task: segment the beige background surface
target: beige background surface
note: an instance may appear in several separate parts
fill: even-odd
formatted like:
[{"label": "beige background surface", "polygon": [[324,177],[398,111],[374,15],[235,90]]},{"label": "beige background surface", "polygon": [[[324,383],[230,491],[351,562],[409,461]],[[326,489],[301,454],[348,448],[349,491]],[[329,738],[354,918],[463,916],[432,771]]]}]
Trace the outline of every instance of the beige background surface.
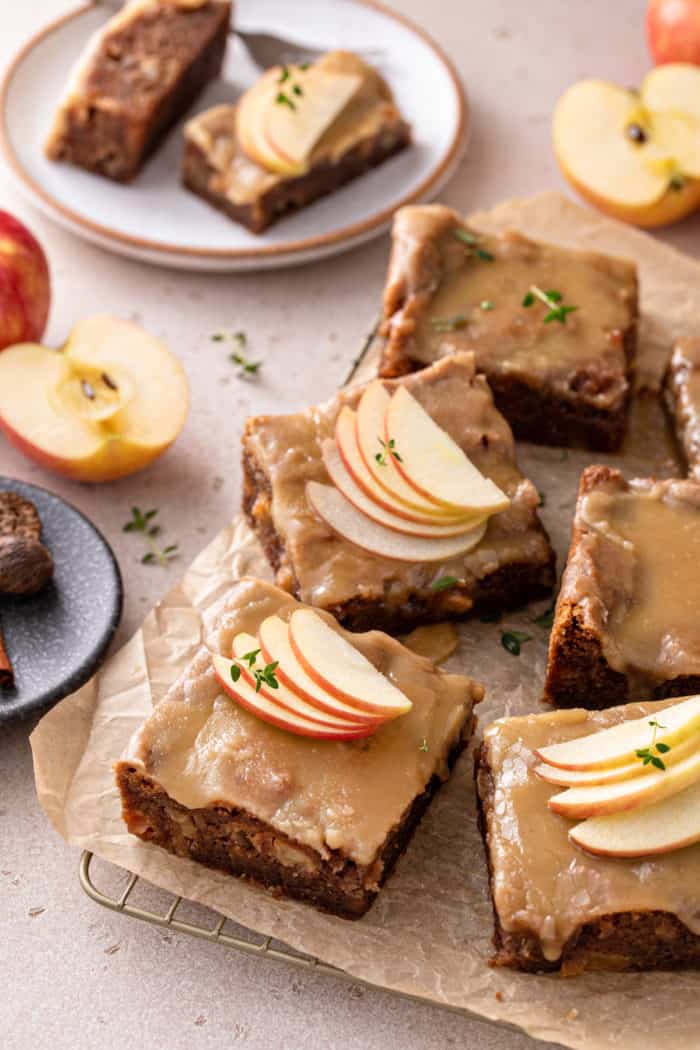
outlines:
[{"label": "beige background surface", "polygon": [[[192,387],[193,408],[187,428],[175,449],[147,473],[107,487],[79,486],[52,478],[0,443],[0,471],[53,488],[85,511],[113,543],[125,577],[126,607],[119,639],[124,640],[192,557],[234,512],[239,502],[238,436],[243,419],[249,412],[294,409],[328,394],[340,383],[376,312],[388,245],[383,239],[337,260],[279,274],[207,277],[162,271],[121,260],[85,245],[45,221],[21,200],[0,168],[0,205],[30,222],[51,256],[55,295],[47,341],[59,344],[73,321],[87,312],[110,312],[138,320],[166,340],[185,362]],[[455,1045],[517,1050],[538,1045],[525,1037],[371,991],[253,959],[110,915],[85,898],[77,883],[77,856],[50,830],[34,799],[26,726],[16,726],[0,738],[0,961],[8,994],[0,999],[0,1028],[4,1048],[114,1047],[138,1040],[146,1048],[262,1047],[442,1047]],[[640,2],[595,0],[573,4],[555,0],[473,2],[409,0],[401,8],[428,27],[451,54],[466,81],[473,107],[473,136],[468,158],[442,199],[465,211],[492,204],[504,197],[562,186],[549,145],[549,117],[555,98],[572,79],[592,73],[635,84],[647,67]],[[166,570],[139,565],[140,543],[120,530],[132,503],[158,506],[168,539],[180,544],[183,559]],[[67,9],[61,0],[1,0],[0,66],[41,23]],[[210,333],[222,327],[248,330],[251,354],[266,361],[257,383],[240,382]],[[662,236],[677,246],[700,255],[700,220],[692,220]]]}]

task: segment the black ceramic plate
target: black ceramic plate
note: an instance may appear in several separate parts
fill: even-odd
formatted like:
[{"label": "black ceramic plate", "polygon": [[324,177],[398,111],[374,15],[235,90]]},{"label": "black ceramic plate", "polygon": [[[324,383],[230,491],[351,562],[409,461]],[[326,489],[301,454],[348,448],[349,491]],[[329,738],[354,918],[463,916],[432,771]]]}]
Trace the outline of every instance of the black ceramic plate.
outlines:
[{"label": "black ceramic plate", "polygon": [[96,670],[118,625],[122,609],[122,581],[114,554],[102,536],[84,515],[57,496],[37,486],[0,476],[0,490],[11,489],[35,504],[42,522],[42,540],[51,551],[54,561],[54,580],[39,594],[26,598],[0,597],[0,621],[15,674],[15,685],[9,688],[0,686],[0,724],[48,706],[79,688]]}]

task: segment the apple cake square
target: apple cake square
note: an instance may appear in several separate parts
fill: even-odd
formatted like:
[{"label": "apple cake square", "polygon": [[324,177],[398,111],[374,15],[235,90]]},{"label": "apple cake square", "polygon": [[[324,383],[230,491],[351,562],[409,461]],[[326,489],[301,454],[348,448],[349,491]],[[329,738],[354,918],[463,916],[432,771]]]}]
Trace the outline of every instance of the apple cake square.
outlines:
[{"label": "apple cake square", "polygon": [[483,687],[464,676],[448,674],[379,631],[350,636],[330,615],[305,607],[271,584],[247,577],[233,587],[221,617],[199,652],[135,735],[115,771],[128,831],[177,855],[252,880],[272,890],[346,918],[357,918],[366,912],[406,846],[427,807],[473,732],[473,706],[482,699]]},{"label": "apple cake square", "polygon": [[495,924],[495,964],[532,972],[555,970],[570,976],[586,971],[700,968],[700,696],[681,701],[640,702],[596,712],[579,709],[500,719],[486,728],[477,764],[477,786],[481,827],[487,854]]},{"label": "apple cake square", "polygon": [[293,414],[249,418],[243,435],[244,509],[277,576],[277,583],[306,603],[327,610],[352,629],[382,628],[394,632],[432,621],[517,606],[548,593],[554,583],[554,554],[537,512],[539,493],[518,469],[511,430],[495,406],[486,378],[476,372],[473,355],[464,353],[449,356],[421,371],[393,381],[378,380],[342,390],[327,403]]},{"label": "apple cake square", "polygon": [[223,62],[231,20],[231,0],[130,0],[94,35],[72,73],[47,141],[46,153],[50,160],[64,161],[118,181],[132,180],[166,133],[196,99],[207,83],[218,76]]},{"label": "apple cake square", "polygon": [[411,128],[403,118],[383,77],[356,55],[345,51],[332,51],[311,64],[270,68],[235,104],[219,105],[193,117],[186,126],[183,180],[187,188],[257,235],[288,213],[299,210],[377,166],[411,144]]},{"label": "apple cake square", "polygon": [[681,338],[674,346],[665,376],[664,389],[664,398],[675,432],[678,445],[684,457],[689,473],[700,477],[700,338]]},{"label": "apple cake square", "polygon": [[600,709],[636,697],[642,699],[684,695],[700,690],[700,628],[697,613],[700,603],[700,482],[693,480],[624,479],[620,472],[604,466],[590,466],[581,477],[570,548],[555,609],[545,685],[545,699],[561,707],[584,705]]},{"label": "apple cake square", "polygon": [[605,451],[617,449],[623,440],[636,345],[637,281],[635,264],[598,253],[577,251],[530,240],[518,233],[483,234],[468,227],[456,212],[439,204],[401,208],[394,217],[390,263],[385,287],[381,334],[384,340],[380,374],[391,378],[419,369],[454,352],[468,350],[475,353],[477,368],[487,376],[497,407],[510,423],[516,438],[543,444],[573,446]]}]

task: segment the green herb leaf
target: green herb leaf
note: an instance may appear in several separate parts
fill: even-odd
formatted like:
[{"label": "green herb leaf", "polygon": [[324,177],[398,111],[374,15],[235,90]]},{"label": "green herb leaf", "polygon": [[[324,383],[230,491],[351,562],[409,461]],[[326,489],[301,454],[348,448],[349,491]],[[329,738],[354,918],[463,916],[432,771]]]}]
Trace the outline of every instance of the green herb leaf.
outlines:
[{"label": "green herb leaf", "polygon": [[494,309],[496,304],[491,300],[485,299],[480,302],[480,307],[482,311],[490,311]]},{"label": "green herb leaf", "polygon": [[671,178],[669,182],[669,187],[672,191],[679,192],[686,186],[686,177],[679,173],[675,173]]},{"label": "green herb leaf", "polygon": [[507,651],[516,656],[520,654],[521,650],[521,645],[532,639],[532,636],[526,633],[517,631],[506,631],[501,633],[501,644]]},{"label": "green herb leaf", "polygon": [[494,261],[494,255],[490,252],[484,249],[480,248],[475,248],[475,254],[480,260],[490,262]]},{"label": "green herb leaf", "polygon": [[420,752],[428,752],[429,748],[428,741],[427,743],[427,738],[423,738],[419,747]]},{"label": "green herb leaf", "polygon": [[449,332],[464,328],[467,324],[467,318],[463,315],[456,315],[450,318],[432,318],[431,323],[433,330],[438,333]]},{"label": "green herb leaf", "polygon": [[459,582],[457,578],[453,576],[447,575],[437,579],[432,583],[431,588],[434,591],[440,592],[451,588]]},{"label": "green herb leaf", "polygon": [[178,544],[169,544],[163,550],[155,543],[155,537],[161,532],[161,526],[153,521],[159,512],[155,508],[144,512],[137,506],[133,506],[131,510],[132,518],[122,526],[124,532],[138,532],[143,534],[147,541],[150,550],[141,557],[141,564],[151,564],[155,562],[164,565],[178,555]]},{"label": "green herb leaf", "polygon": [[667,744],[660,742],[656,744],[656,748],[659,753],[664,754],[668,752],[672,748]]},{"label": "green herb leaf", "polygon": [[555,320],[565,324],[567,315],[577,310],[577,306],[562,305],[562,295],[559,291],[551,289],[546,291],[532,284],[522,300],[522,306],[528,308],[534,304],[537,298],[549,308],[544,318],[544,323],[550,323]]},{"label": "green herb leaf", "polygon": [[453,235],[456,239],[469,246],[472,247],[477,244],[479,239],[477,235],[468,230],[459,227],[453,230]]},{"label": "green herb leaf", "polygon": [[234,683],[239,680],[241,675],[241,671],[240,667],[236,664],[232,663],[230,670],[230,674],[231,678]]},{"label": "green herb leaf", "polygon": [[230,360],[239,367],[239,373],[253,375],[258,373],[263,361],[250,361],[245,356],[238,352],[234,351],[229,356]]},{"label": "green herb leaf", "polygon": [[546,503],[546,494],[542,490],[538,490],[539,501],[538,502],[538,507],[543,507]]},{"label": "green herb leaf", "polygon": [[552,628],[555,609],[555,602],[553,601],[545,611],[533,619],[533,623],[544,628]]},{"label": "green herb leaf", "polygon": [[243,655],[242,659],[247,662],[249,667],[251,667],[254,665],[261,650],[260,649],[256,649]]},{"label": "green herb leaf", "polygon": [[275,99],[276,104],[281,105],[285,105],[291,109],[296,111],[296,105],[290,97],[284,92],[278,92]]},{"label": "green herb leaf", "polygon": [[533,305],[535,301],[535,297],[531,292],[527,292],[522,301],[522,307],[529,307]]},{"label": "green herb leaf", "polygon": [[382,451],[375,454],[375,460],[378,465],[385,466],[387,465],[387,454],[391,455],[396,460],[399,462],[403,461],[401,456],[395,448],[395,440],[391,438],[387,444],[381,437],[378,437],[379,444],[382,446]]}]

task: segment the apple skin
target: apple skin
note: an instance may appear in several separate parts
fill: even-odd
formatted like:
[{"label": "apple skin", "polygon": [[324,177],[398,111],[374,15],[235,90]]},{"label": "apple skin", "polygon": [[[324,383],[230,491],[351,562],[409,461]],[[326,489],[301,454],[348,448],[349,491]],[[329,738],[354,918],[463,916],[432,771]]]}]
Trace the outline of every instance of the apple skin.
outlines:
[{"label": "apple skin", "polygon": [[670,225],[679,221],[700,208],[700,179],[687,178],[683,187],[678,190],[670,190],[651,206],[640,207],[626,206],[619,203],[613,203],[595,193],[579,181],[566,166],[562,159],[558,158],[566,178],[582,197],[601,211],[613,218],[644,228],[656,228]]},{"label": "apple skin", "polygon": [[646,14],[646,31],[649,48],[655,63],[659,65],[671,62],[685,62],[700,65],[700,0],[650,0]]},{"label": "apple skin", "polygon": [[23,224],[6,211],[0,210],[0,351],[15,343],[40,341],[45,329],[50,305],[50,275],[46,257],[38,241]]}]

